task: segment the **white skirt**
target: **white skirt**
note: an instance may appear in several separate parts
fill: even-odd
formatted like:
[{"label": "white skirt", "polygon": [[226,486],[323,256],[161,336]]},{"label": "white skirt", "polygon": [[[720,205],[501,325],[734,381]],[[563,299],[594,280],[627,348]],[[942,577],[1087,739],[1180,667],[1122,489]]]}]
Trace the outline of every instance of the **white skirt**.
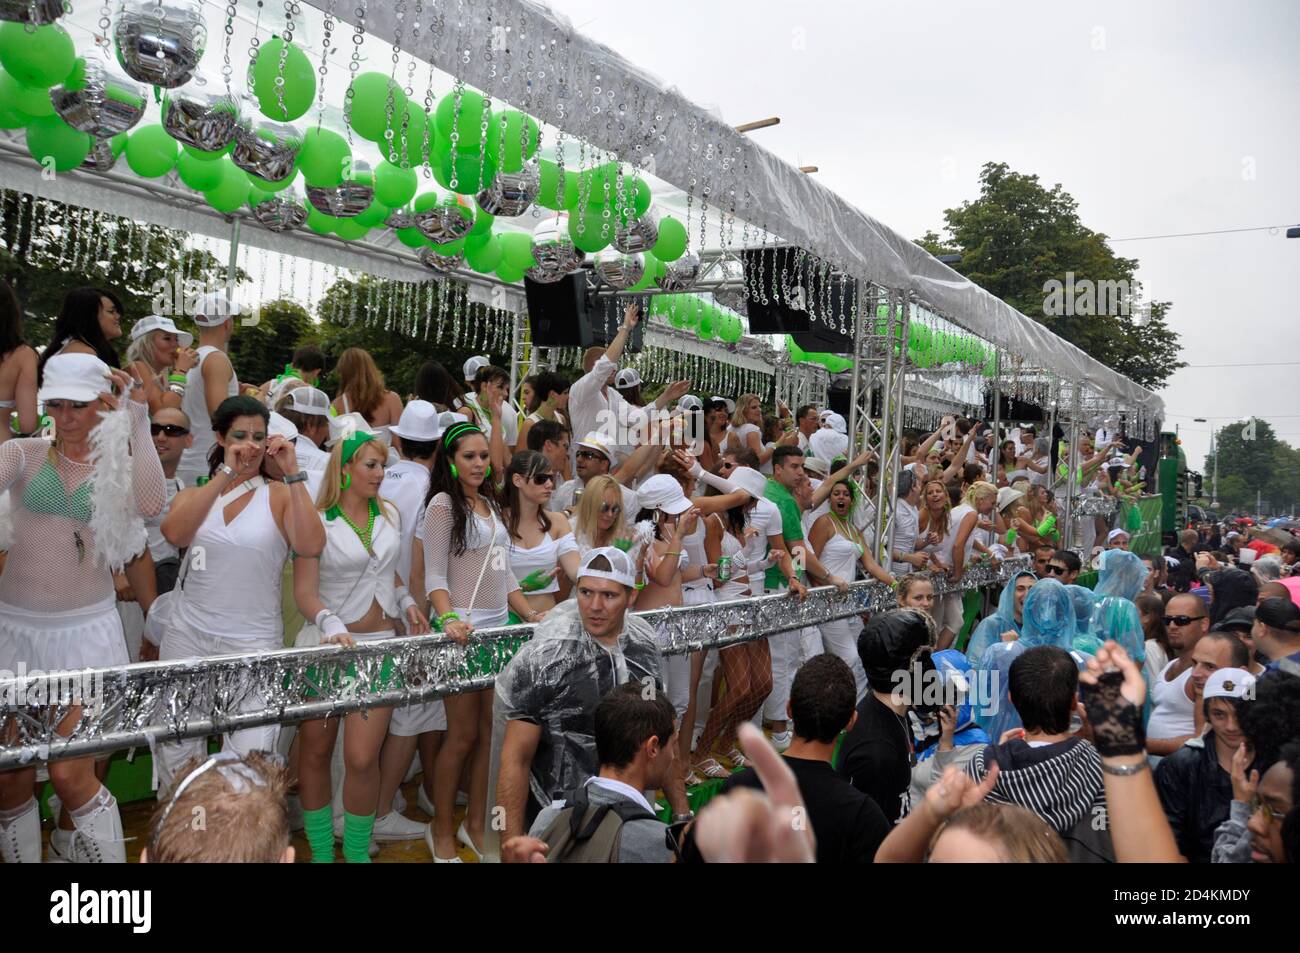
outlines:
[{"label": "white skirt", "polygon": [[17,673],[21,664],[27,673],[121,666],[130,664],[122,624],[116,608],[116,596],[110,596],[96,605],[56,613],[31,611],[0,602],[0,670]]}]

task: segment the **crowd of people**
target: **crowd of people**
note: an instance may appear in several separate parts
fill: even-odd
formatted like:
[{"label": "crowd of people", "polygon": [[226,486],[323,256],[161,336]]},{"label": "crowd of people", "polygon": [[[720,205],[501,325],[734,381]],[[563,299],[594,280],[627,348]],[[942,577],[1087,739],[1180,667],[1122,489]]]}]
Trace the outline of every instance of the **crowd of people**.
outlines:
[{"label": "crowd of people", "polygon": [[[1029,424],[1003,429],[956,416],[903,442],[888,539],[876,540],[880,463],[870,448],[850,460],[847,421],[829,407],[765,408],[761,395],[695,396],[690,381],[667,382],[657,396],[621,358],[641,314],[633,304],[609,346],[588,349],[576,380],[550,370],[524,378],[515,405],[509,371],[475,355],[456,374],[429,360],[403,400],[364,349],[346,349],[331,366],[318,346],[303,345],[274,380],[243,381],[229,356],[236,311],[220,291],[199,300],[191,332],[156,314],[135,320],[122,358],[123,304],[108,290],[72,291],[41,353],[25,343],[13,291],[0,287],[0,401],[12,418],[0,432],[0,485],[8,501],[0,582],[0,671],[58,671],[437,634],[469,648],[479,631],[526,624],[534,629],[488,688],[415,705],[231,732],[211,758],[201,737],[156,747],[159,805],[142,860],[293,861],[290,831],[302,830],[313,862],[368,862],[383,842],[424,839],[435,863],[493,851],[514,861],[919,860],[1157,860],[1290,862],[1296,858],[1295,767],[1300,723],[1300,590],[1288,585],[1300,545],[1271,554],[1240,540],[1185,534],[1169,555],[1139,558],[1125,529],[1085,517],[1080,550],[1061,547],[1066,484],[1121,497],[1142,482],[1137,458],[1108,427],[1058,451]],[[802,600],[811,586],[846,587],[863,578],[894,587],[898,608],[692,653],[677,653],[637,611],[770,596]],[[123,862],[125,833],[102,763],[89,757],[50,761],[54,823],[44,855],[54,861]],[[37,769],[0,772],[0,855],[6,863],[42,860]],[[975,624],[959,586],[973,568],[1031,556]],[[213,807],[226,834],[208,838],[184,825],[195,803]],[[418,760],[420,823],[408,817],[400,789]],[[712,782],[719,792],[696,819],[687,791]],[[81,713],[73,706],[58,730],[71,733]],[[807,831],[789,824],[794,807],[811,821]],[[381,687],[402,677],[385,663]],[[1095,566],[1095,590],[1076,583]],[[18,736],[11,716],[0,740]]]}]

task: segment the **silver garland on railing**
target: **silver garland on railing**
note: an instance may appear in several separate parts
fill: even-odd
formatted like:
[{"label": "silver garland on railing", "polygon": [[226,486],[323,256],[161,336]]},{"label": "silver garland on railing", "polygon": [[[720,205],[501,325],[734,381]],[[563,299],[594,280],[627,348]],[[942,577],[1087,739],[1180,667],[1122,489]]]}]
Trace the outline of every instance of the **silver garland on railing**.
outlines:
[{"label": "silver garland on railing", "polygon": [[1073,516],[1077,518],[1098,516],[1105,517],[1113,516],[1117,507],[1117,501],[1112,497],[1082,496],[1076,498]]},{"label": "silver garland on railing", "polygon": [[[17,726],[17,737],[0,747],[0,770],[52,759],[78,757],[274,723],[289,723],[380,707],[401,707],[430,699],[489,687],[520,645],[532,635],[531,625],[476,631],[467,647],[440,636],[405,637],[348,648],[329,646],[61,673],[36,673],[0,682],[0,711]],[[894,590],[874,581],[852,584],[846,596],[829,586],[810,591],[803,603],[782,594],[697,606],[655,610],[638,614],[667,637],[667,655],[716,648],[894,606]],[[1016,572],[1030,568],[1027,555],[999,564],[972,565],[955,586],[944,576],[933,577],[937,594],[1001,585]],[[79,705],[82,717],[70,736],[62,737],[54,729]]]}]

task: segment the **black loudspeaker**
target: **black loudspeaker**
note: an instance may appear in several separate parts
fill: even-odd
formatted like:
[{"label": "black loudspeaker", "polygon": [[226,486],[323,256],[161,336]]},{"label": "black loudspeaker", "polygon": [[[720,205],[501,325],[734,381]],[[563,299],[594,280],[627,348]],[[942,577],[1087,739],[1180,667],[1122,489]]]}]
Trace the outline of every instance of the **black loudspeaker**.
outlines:
[{"label": "black loudspeaker", "polygon": [[[847,422],[851,416],[851,400],[852,394],[850,386],[845,383],[833,383],[828,390],[828,405],[829,409],[842,415]],[[882,396],[880,388],[873,388],[871,393],[870,414],[871,418],[879,418],[882,413]]]},{"label": "black loudspeaker", "polygon": [[[1005,395],[1001,395],[999,419],[1005,424],[1012,421],[1019,423],[1045,423],[1048,418],[1045,409],[1038,405]],[[984,421],[992,423],[994,415],[992,390],[987,390],[984,395]]]},{"label": "black loudspeaker", "polygon": [[590,292],[587,307],[587,317],[582,329],[582,347],[607,346],[613,340],[622,324],[624,312],[628,304],[634,301],[639,304],[641,313],[640,319],[625,345],[623,353],[633,353],[641,351],[643,347],[644,331],[649,319],[650,295],[634,294],[610,294],[598,295]]},{"label": "black loudspeaker", "polygon": [[583,330],[589,327],[589,307],[585,271],[564,276],[559,282],[541,283],[525,277],[524,281],[531,334],[531,343],[538,346],[584,346]]},{"label": "black loudspeaker", "polygon": [[[791,334],[798,345],[806,351],[845,354],[853,352],[852,313],[857,294],[856,280],[835,272],[828,276],[809,255],[795,247],[785,246],[765,249],[751,249],[742,253],[747,289],[762,288],[767,301],[753,298],[751,291],[747,301],[747,311],[751,333]],[[841,324],[847,330],[840,333]]]}]

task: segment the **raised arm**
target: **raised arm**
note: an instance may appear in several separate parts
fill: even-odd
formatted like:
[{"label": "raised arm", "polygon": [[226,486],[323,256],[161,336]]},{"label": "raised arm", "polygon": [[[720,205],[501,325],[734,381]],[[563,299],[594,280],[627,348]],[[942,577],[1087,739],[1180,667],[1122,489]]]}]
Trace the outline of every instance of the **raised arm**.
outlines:
[{"label": "raised arm", "polygon": [[923,443],[919,445],[914,455],[900,458],[900,465],[909,465],[919,461],[923,461],[931,448],[941,435],[942,427],[928,437]]}]

